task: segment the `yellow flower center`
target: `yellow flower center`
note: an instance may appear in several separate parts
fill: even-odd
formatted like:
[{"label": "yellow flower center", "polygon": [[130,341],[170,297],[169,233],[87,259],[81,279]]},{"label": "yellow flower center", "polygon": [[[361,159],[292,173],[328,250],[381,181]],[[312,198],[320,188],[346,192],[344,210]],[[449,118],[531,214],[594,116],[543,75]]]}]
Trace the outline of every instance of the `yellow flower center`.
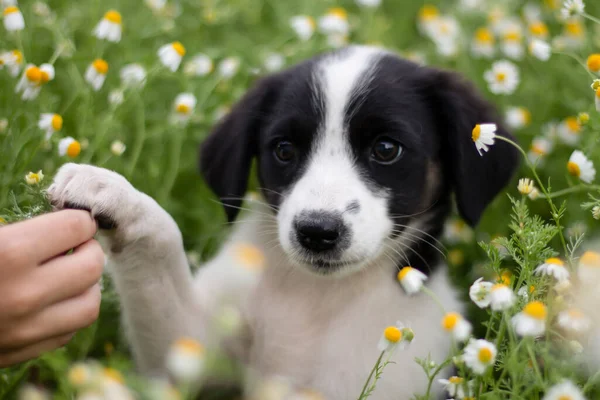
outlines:
[{"label": "yellow flower center", "polygon": [[475,143],[480,137],[481,133],[481,126],[478,124],[473,128],[472,133],[472,139]]},{"label": "yellow flower center", "polygon": [[498,72],[497,74],[496,72],[496,79],[497,81],[502,83],[503,82],[506,80],[506,73],[502,72]]},{"label": "yellow flower center", "polygon": [[14,6],[10,6],[5,8],[3,13],[5,17],[6,16],[10,14],[19,12],[19,11],[18,7]]},{"label": "yellow flower center", "polygon": [[63,124],[63,118],[58,114],[54,114],[51,121],[51,124],[54,131],[58,131],[62,128]]},{"label": "yellow flower center", "polygon": [[409,273],[413,270],[413,268],[409,266],[405,266],[407,267],[403,267],[399,272],[397,276],[398,280],[400,281],[404,280]]},{"label": "yellow flower center", "polygon": [[15,61],[17,64],[21,64],[23,61],[23,55],[21,51],[17,50],[13,50],[12,52],[14,59],[15,57]]},{"label": "yellow flower center", "polygon": [[570,133],[579,133],[581,127],[576,117],[571,116],[565,119],[565,123],[569,129]]},{"label": "yellow flower center", "polygon": [[494,38],[490,30],[486,28],[482,27],[483,28],[478,28],[475,33],[475,37],[478,42],[487,43],[493,43],[494,39]]},{"label": "yellow flower center", "polygon": [[88,369],[81,365],[79,365],[72,368],[71,369],[68,374],[68,378],[71,383],[72,384],[77,386],[82,384],[87,381],[89,375],[88,373]]},{"label": "yellow flower center", "polygon": [[108,63],[105,60],[101,59],[97,59],[93,61],[93,66],[94,68],[99,74],[106,75],[108,71],[109,67]]},{"label": "yellow flower center", "polygon": [[583,32],[583,28],[580,22],[576,21],[570,21],[566,23],[565,28],[566,31],[569,35],[574,36],[582,36]]},{"label": "yellow flower center", "polygon": [[587,58],[587,66],[589,70],[593,72],[597,72],[600,71],[600,54],[596,53],[591,55]]},{"label": "yellow flower center", "polygon": [[512,273],[509,271],[506,271],[502,272],[500,277],[497,278],[498,283],[500,283],[508,286],[509,285],[511,284],[512,280]]},{"label": "yellow flower center", "polygon": [[25,75],[28,80],[33,83],[40,83],[42,78],[42,72],[39,68],[35,66],[31,66],[26,70]]},{"label": "yellow flower center", "polygon": [[105,13],[104,18],[105,19],[113,23],[121,25],[122,19],[121,14],[115,10],[109,10],[109,11]]},{"label": "yellow flower center", "polygon": [[546,153],[546,152],[541,146],[537,145],[534,144],[533,146],[532,144],[531,151],[534,153],[538,155],[545,155]]},{"label": "yellow flower center", "polygon": [[570,175],[577,177],[579,177],[581,173],[581,172],[580,168],[578,164],[572,161],[569,161],[567,165],[567,169]]},{"label": "yellow flower center", "polygon": [[329,9],[328,14],[339,18],[345,20],[347,19],[347,14],[346,10],[340,7],[337,7]]},{"label": "yellow flower center", "polygon": [[112,368],[105,368],[103,373],[105,378],[109,379],[122,384],[124,383],[124,381],[123,377],[120,372]]},{"label": "yellow flower center", "polygon": [[40,182],[42,178],[41,178],[40,174],[31,172],[27,174],[26,179],[29,184],[36,184]]},{"label": "yellow flower center", "polygon": [[77,141],[72,141],[67,148],[66,154],[70,157],[73,158],[77,157],[80,154],[81,150],[81,146],[79,142]]},{"label": "yellow flower center", "polygon": [[179,103],[181,104],[179,104],[176,105],[176,112],[182,114],[188,114],[191,110],[191,109],[188,105]]},{"label": "yellow flower center", "polygon": [[553,10],[557,9],[561,3],[559,0],[544,0],[545,6],[552,10]]},{"label": "yellow flower center", "polygon": [[491,350],[486,347],[484,347],[479,350],[478,357],[479,361],[485,364],[489,363],[492,359],[493,358],[493,354]]},{"label": "yellow flower center", "polygon": [[204,351],[204,346],[197,341],[193,339],[189,338],[181,338],[175,342],[174,348],[175,347],[186,353],[197,355],[201,355]]},{"label": "yellow flower center", "polygon": [[491,289],[491,291],[494,291],[508,287],[504,284],[502,283],[498,283],[494,285],[493,285]]},{"label": "yellow flower center", "polygon": [[546,265],[547,264],[552,264],[557,265],[564,266],[564,262],[560,259],[555,257],[552,257],[545,260]]},{"label": "yellow flower center", "polygon": [[591,86],[593,90],[597,90],[600,89],[600,79],[595,79],[592,84]]},{"label": "yellow flower center", "polygon": [[424,21],[429,21],[439,16],[439,10],[434,5],[426,4],[419,11],[419,19],[423,20]]},{"label": "yellow flower center", "polygon": [[456,376],[453,376],[448,379],[450,383],[457,385],[462,384],[464,380],[464,378]]},{"label": "yellow flower center", "polygon": [[531,122],[531,113],[528,109],[524,108],[520,108],[520,109],[524,123],[527,125]]},{"label": "yellow flower center", "polygon": [[527,315],[535,319],[540,320],[545,320],[547,315],[547,310],[546,306],[542,303],[538,301],[532,301],[523,308],[523,312]]},{"label": "yellow flower center", "polygon": [[402,337],[402,333],[397,327],[393,326],[388,326],[384,331],[384,335],[385,339],[389,341],[389,342],[396,343],[400,341]]},{"label": "yellow flower center", "polygon": [[508,32],[504,35],[504,39],[507,41],[514,41],[514,42],[522,40],[521,39],[521,34],[517,31],[510,31],[512,32]]},{"label": "yellow flower center", "polygon": [[48,72],[46,71],[40,70],[41,74],[41,77],[40,82],[43,84],[48,83],[50,80],[50,76]]},{"label": "yellow flower center", "polygon": [[546,25],[542,22],[534,22],[536,23],[532,23],[529,27],[529,30],[532,35],[540,37],[546,37],[548,33],[548,29]]},{"label": "yellow flower center", "polygon": [[532,294],[533,294],[535,290],[535,286],[534,285],[530,285],[529,289],[529,293]]},{"label": "yellow flower center", "polygon": [[260,270],[264,267],[265,261],[265,257],[262,251],[256,247],[251,245],[243,244],[237,247],[236,252],[236,256],[238,261],[245,267],[252,270]]},{"label": "yellow flower center", "polygon": [[172,43],[172,48],[174,49],[176,53],[182,57],[186,54],[186,50],[182,43],[178,41],[176,41]]},{"label": "yellow flower center", "polygon": [[450,331],[454,329],[461,317],[458,313],[452,312],[451,313],[447,313],[444,317],[442,321],[442,325],[443,327],[446,331]]},{"label": "yellow flower center", "polygon": [[562,395],[558,397],[558,400],[573,400],[572,396],[568,395]]},{"label": "yellow flower center", "polygon": [[591,251],[586,251],[582,256],[580,260],[580,263],[590,267],[600,267],[600,253],[598,253]]}]

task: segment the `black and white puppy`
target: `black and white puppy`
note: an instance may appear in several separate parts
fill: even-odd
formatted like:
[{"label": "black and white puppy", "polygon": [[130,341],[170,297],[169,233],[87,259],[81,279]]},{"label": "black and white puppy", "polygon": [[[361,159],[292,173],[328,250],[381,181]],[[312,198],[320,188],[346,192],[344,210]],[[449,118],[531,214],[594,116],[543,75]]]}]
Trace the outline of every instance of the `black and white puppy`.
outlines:
[{"label": "black and white puppy", "polygon": [[[417,338],[406,351],[397,352],[374,393],[372,399],[406,399],[425,390],[426,378],[413,358],[445,359],[452,342],[439,326],[443,311],[426,295],[407,296],[394,277],[401,266],[410,265],[429,275],[427,286],[436,293],[448,311],[462,311],[461,303],[438,259],[435,238],[439,236],[454,196],[461,216],[474,226],[487,206],[508,182],[517,164],[517,152],[501,140],[480,157],[470,136],[475,124],[496,122],[499,135],[508,136],[490,105],[456,74],[420,66],[377,48],[355,46],[322,55],[259,81],[219,124],[201,148],[201,170],[211,188],[223,202],[229,221],[236,219],[245,194],[252,162],[256,160],[262,194],[267,202],[251,199],[247,203],[251,211],[242,219],[217,257],[191,276],[176,223],[149,197],[135,190],[121,175],[91,166],[68,164],[61,168],[49,193],[58,208],[76,204],[115,227],[102,235],[113,276],[122,301],[125,327],[139,368],[149,375],[165,375],[165,357],[172,342],[183,336],[191,336],[211,346],[218,345],[212,324],[224,304],[238,308],[245,323],[240,335],[225,347],[248,367],[247,392],[251,392],[259,380],[283,376],[297,390],[310,388],[333,400],[356,398],[378,355],[377,343],[384,328],[399,321],[413,328]],[[238,260],[250,248],[261,249],[266,269],[257,279],[250,279]]]}]

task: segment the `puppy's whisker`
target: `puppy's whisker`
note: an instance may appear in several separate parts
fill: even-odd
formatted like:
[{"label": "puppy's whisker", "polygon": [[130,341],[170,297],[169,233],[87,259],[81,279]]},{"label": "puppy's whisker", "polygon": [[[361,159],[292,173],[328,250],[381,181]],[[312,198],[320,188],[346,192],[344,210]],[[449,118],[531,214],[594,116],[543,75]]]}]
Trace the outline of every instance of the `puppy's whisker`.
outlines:
[{"label": "puppy's whisker", "polygon": [[423,230],[413,226],[395,223],[394,226],[396,227],[400,227],[406,229],[411,229],[423,234],[424,235],[430,238],[439,245],[440,245],[442,249],[446,250],[446,249],[443,243],[438,239],[434,236]]},{"label": "puppy's whisker", "polygon": [[[254,202],[263,205],[269,208],[274,210],[278,210],[280,208],[279,207],[257,199],[252,199],[249,201]],[[244,201],[248,201],[248,197],[235,197],[231,196],[233,197],[221,197],[220,200],[238,200],[244,202]]]},{"label": "puppy's whisker", "polygon": [[404,231],[393,231],[396,233],[409,235],[402,237],[402,238],[414,244],[424,243],[430,246],[438,252],[443,258],[447,258],[444,251],[425,239],[419,236],[415,235],[410,235],[408,232]]}]

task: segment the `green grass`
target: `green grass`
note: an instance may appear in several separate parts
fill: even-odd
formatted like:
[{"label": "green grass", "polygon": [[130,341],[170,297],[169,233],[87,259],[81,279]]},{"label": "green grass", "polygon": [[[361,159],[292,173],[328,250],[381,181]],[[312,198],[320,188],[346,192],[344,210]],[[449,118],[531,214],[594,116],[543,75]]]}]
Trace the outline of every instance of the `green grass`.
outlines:
[{"label": "green grass", "polygon": [[[461,24],[460,52],[450,59],[437,54],[435,45],[417,31],[416,16],[423,2],[410,0],[386,0],[374,11],[358,7],[353,1],[311,0],[307,1],[249,0],[169,1],[167,12],[155,14],[139,0],[73,1],[48,1],[50,15],[40,15],[38,2],[22,1],[21,7],[27,28],[17,35],[1,32],[0,50],[21,49],[27,61],[38,65],[56,57],[56,78],[44,86],[38,99],[24,103],[13,91],[17,79],[0,69],[0,119],[6,118],[7,127],[0,132],[0,215],[10,222],[44,210],[36,208],[43,204],[37,192],[23,186],[25,173],[43,169],[48,184],[53,173],[69,159],[58,155],[57,142],[68,135],[88,145],[74,161],[99,165],[122,173],[139,189],[153,197],[174,217],[183,233],[186,249],[201,261],[212,255],[227,232],[223,211],[198,174],[198,144],[207,136],[219,113],[238,99],[264,71],[264,58],[271,52],[283,53],[288,66],[328,48],[325,37],[317,32],[308,42],[299,41],[287,23],[292,15],[305,14],[317,18],[331,7],[341,6],[348,10],[352,43],[377,43],[403,54],[418,52],[425,56],[428,64],[460,71],[470,79],[503,111],[510,106],[523,106],[531,111],[531,124],[515,132],[520,144],[527,149],[533,137],[541,135],[544,124],[586,111],[592,116],[589,124],[583,128],[579,147],[600,167],[600,114],[595,111],[590,76],[571,56],[555,54],[545,63],[528,56],[517,62],[522,80],[515,94],[497,97],[488,91],[482,75],[494,60],[476,59],[469,54],[469,43],[475,29],[486,24],[486,12],[467,13],[459,10],[454,1],[432,1],[444,13],[455,16]],[[27,380],[53,390],[57,399],[70,398],[72,392],[65,375],[72,362],[92,358],[125,372],[133,368],[119,325],[118,299],[107,280],[100,319],[93,326],[79,333],[66,348],[49,353],[24,365],[0,371],[0,399],[14,399],[17,387]],[[557,206],[565,201],[562,226],[586,231],[586,238],[597,237],[599,229],[589,210],[580,207],[590,193],[598,195],[598,186],[578,187],[579,183],[566,172],[565,166],[573,147],[558,143],[548,160],[538,170],[542,182],[551,186],[554,192],[573,187],[572,192],[556,199]],[[221,79],[216,71],[204,77],[185,76],[182,66],[175,74],[160,68],[156,54],[159,47],[174,40],[180,40],[188,50],[183,64],[199,51],[208,55],[216,62],[231,55],[240,59],[240,71],[231,79]],[[450,265],[456,284],[467,288],[475,278],[505,269],[522,269],[513,259],[491,263],[475,241],[450,246]],[[505,193],[490,206],[474,238],[487,243],[496,236],[511,233],[507,218],[513,207]],[[124,103],[114,108],[107,100],[109,92],[120,87],[118,69],[131,62],[141,63],[150,73],[145,87],[126,91]],[[116,44],[95,39],[90,32],[104,13],[113,7],[123,15],[123,40]],[[181,92],[193,92],[199,101],[189,125],[177,128],[168,122],[174,97]],[[83,79],[88,63],[102,56],[109,64],[108,78],[100,91],[94,93]],[[59,112],[64,118],[64,127],[46,144],[36,122],[42,112]],[[585,40],[580,49],[566,51],[582,59],[600,48],[600,25],[587,21]],[[530,211],[551,222],[550,206],[542,199],[529,203]],[[562,32],[562,25],[546,7],[543,16],[553,37]],[[503,1],[508,14],[519,16],[524,1]],[[114,156],[109,149],[114,139],[124,142],[127,148],[122,156]],[[557,236],[538,239],[561,253],[561,243]],[[600,3],[588,2],[586,12],[600,17]],[[474,321],[487,319],[487,314],[472,308]],[[476,323],[476,333],[485,334],[486,327]],[[516,184],[506,190],[517,197]],[[532,177],[531,172],[523,166],[522,175]]]}]

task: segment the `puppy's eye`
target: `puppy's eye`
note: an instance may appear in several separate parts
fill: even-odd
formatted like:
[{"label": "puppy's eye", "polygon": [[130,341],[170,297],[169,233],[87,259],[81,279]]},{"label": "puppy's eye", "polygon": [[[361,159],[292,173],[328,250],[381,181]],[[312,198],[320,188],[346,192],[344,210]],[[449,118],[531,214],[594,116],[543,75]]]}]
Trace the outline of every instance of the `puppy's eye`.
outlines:
[{"label": "puppy's eye", "polygon": [[294,146],[291,142],[287,141],[280,141],[275,145],[274,153],[277,159],[281,162],[287,163],[291,161],[295,158],[296,154],[296,150]]},{"label": "puppy's eye", "polygon": [[378,163],[387,165],[391,164],[395,162],[399,159],[402,154],[403,150],[402,146],[396,141],[392,139],[385,137],[377,139],[372,148],[371,153],[371,158]]}]

